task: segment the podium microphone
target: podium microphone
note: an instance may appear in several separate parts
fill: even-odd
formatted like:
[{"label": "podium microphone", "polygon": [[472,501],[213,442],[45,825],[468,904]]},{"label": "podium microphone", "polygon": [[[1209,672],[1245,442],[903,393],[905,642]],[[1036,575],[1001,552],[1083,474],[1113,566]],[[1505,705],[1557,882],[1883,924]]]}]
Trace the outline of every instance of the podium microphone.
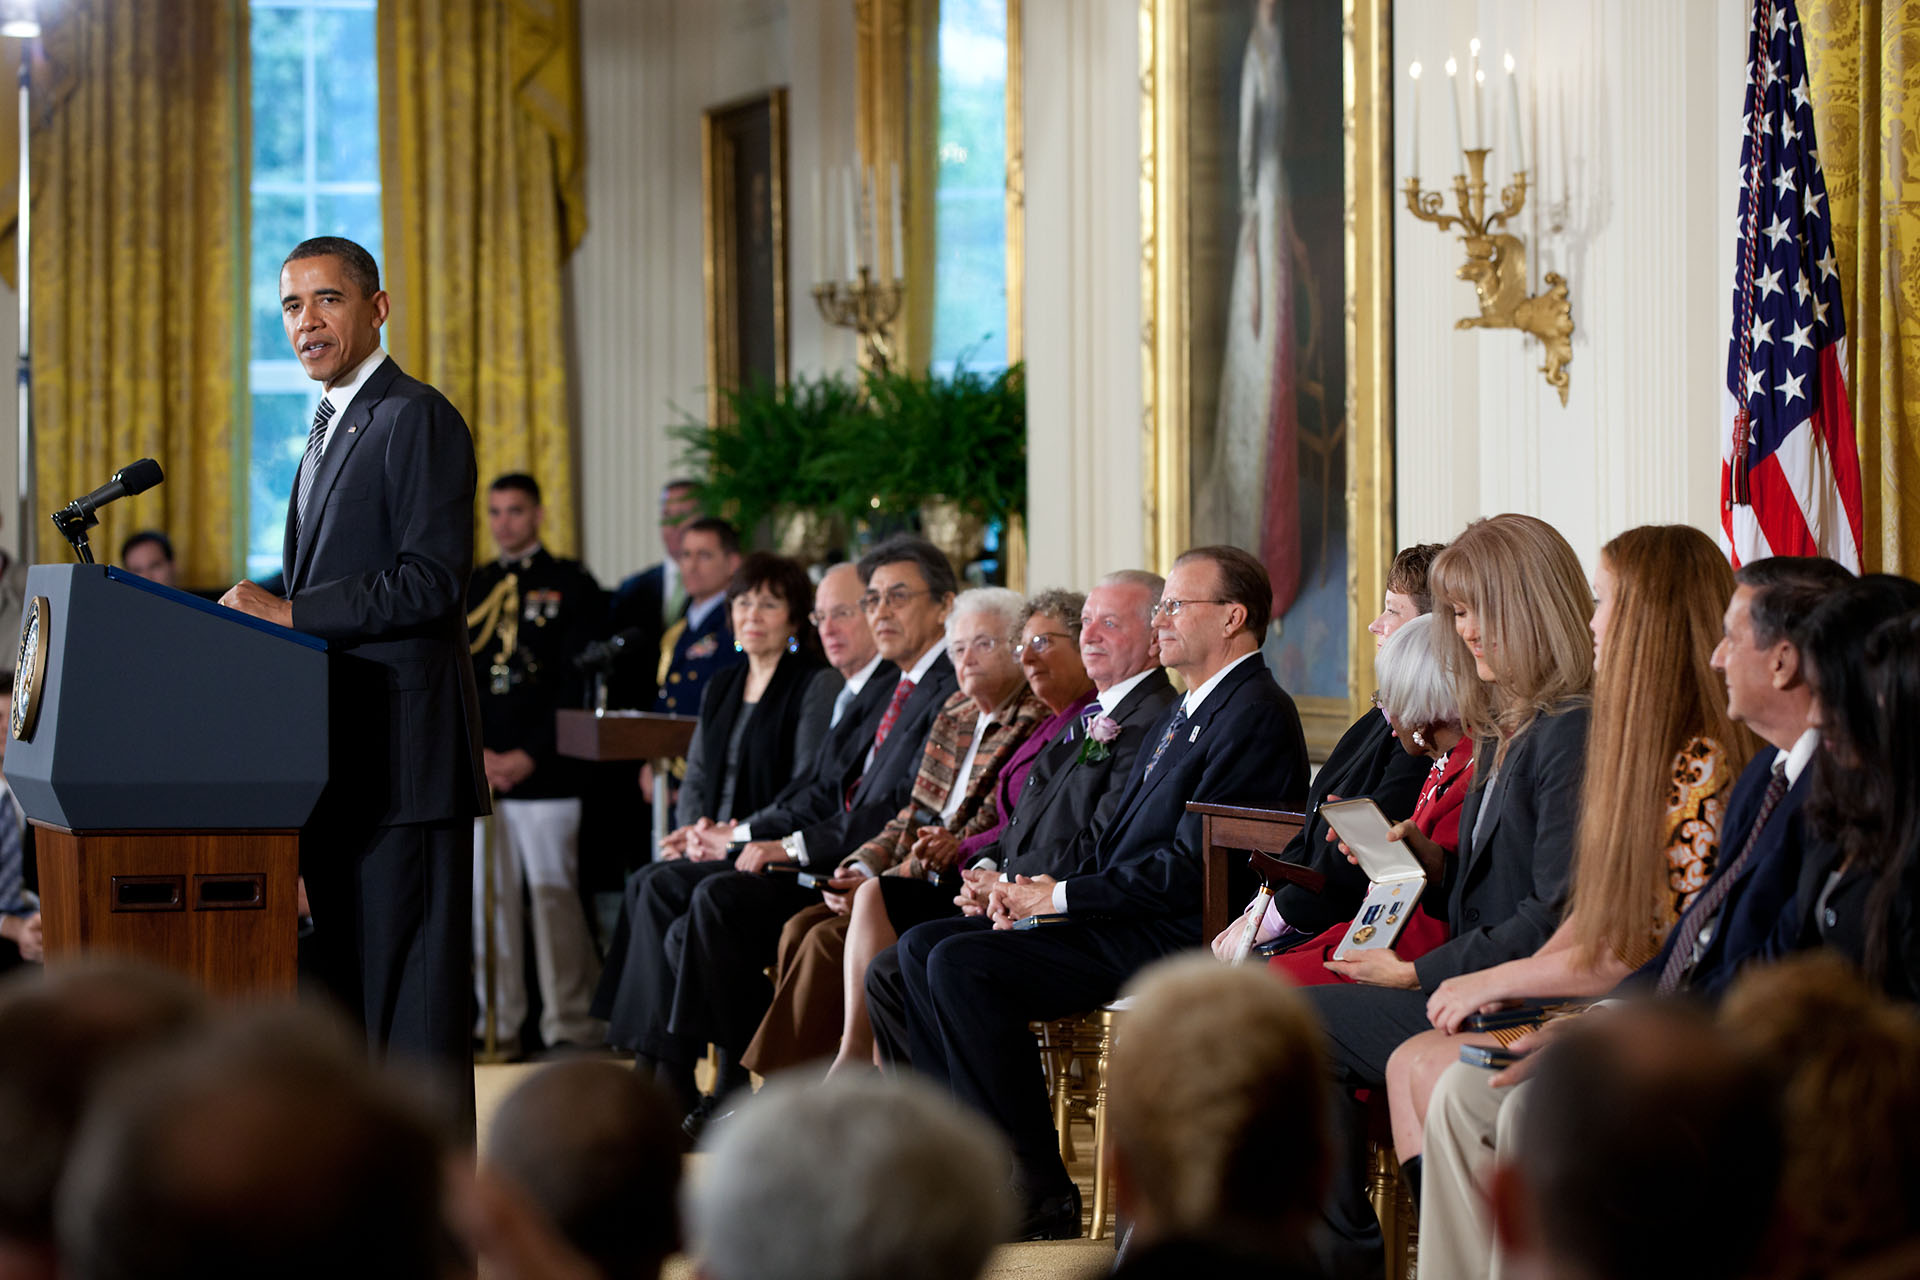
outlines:
[{"label": "podium microphone", "polygon": [[115,500],[144,492],[161,482],[164,478],[161,466],[152,458],[144,458],[115,472],[108,483],[73,501],[50,517],[58,530],[73,546],[82,563],[94,563],[85,532],[99,523],[94,511]]}]

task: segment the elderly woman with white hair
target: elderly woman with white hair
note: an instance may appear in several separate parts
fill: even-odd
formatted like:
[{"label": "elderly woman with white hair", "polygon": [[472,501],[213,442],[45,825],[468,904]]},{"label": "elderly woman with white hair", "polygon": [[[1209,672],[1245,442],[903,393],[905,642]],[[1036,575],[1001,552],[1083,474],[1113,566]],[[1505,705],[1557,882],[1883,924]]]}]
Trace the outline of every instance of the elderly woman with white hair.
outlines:
[{"label": "elderly woman with white hair", "polygon": [[[1433,761],[1412,817],[1393,826],[1393,838],[1405,841],[1426,870],[1430,893],[1444,881],[1444,863],[1458,851],[1461,808],[1472,782],[1473,744],[1465,736],[1454,692],[1430,613],[1403,624],[1384,642],[1375,660],[1379,690],[1374,699],[1405,752]],[[1354,980],[1330,959],[1349,926],[1345,920],[1301,946],[1273,957],[1270,964],[1302,986]],[[1449,934],[1443,921],[1418,907],[1409,917],[1392,951],[1402,960],[1411,960],[1444,942]]]},{"label": "elderly woman with white hair", "polygon": [[927,827],[940,826],[962,841],[999,821],[993,793],[1001,771],[1051,710],[1028,685],[1013,643],[1026,603],[1019,593],[1003,588],[979,588],[958,594],[947,619],[947,648],[960,686],[931,723],[910,800],[881,832],[844,859],[823,895],[823,905],[801,910],[783,928],[776,964],[774,1000],[741,1063],[762,1075],[833,1053],[844,1018],[842,964],[852,892],[868,877],[904,870]]}]

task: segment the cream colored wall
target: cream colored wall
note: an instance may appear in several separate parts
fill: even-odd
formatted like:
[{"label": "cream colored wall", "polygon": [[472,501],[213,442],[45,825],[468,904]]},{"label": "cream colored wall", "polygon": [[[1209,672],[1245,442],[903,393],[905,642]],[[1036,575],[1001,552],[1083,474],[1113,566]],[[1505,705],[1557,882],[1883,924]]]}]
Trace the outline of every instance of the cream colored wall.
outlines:
[{"label": "cream colored wall", "polygon": [[844,0],[581,0],[588,143],[589,232],[568,265],[580,431],[580,502],[584,559],[605,584],[659,558],[653,496],[674,471],[676,451],[664,431],[684,410],[705,411],[700,117],[713,106],[783,85],[789,89],[789,192],[789,296],[791,367],[805,372],[852,365],[853,338],[820,322],[809,295],[813,228],[808,176],[820,166],[852,163],[852,6]]},{"label": "cream colored wall", "polygon": [[[1599,546],[1624,528],[1655,521],[1717,527],[1718,443],[1730,289],[1745,12],[1740,0],[1449,0],[1396,6],[1396,92],[1405,93],[1407,64],[1417,58],[1428,69],[1421,125],[1424,187],[1442,184],[1441,159],[1452,150],[1452,128],[1436,80],[1450,50],[1465,63],[1468,39],[1481,36],[1491,88],[1504,88],[1499,55],[1510,47],[1523,68],[1532,173],[1565,165],[1568,215],[1557,235],[1536,193],[1520,222],[1539,272],[1556,269],[1568,277],[1575,329],[1569,404],[1564,409],[1539,373],[1540,345],[1513,332],[1455,331],[1452,321],[1477,310],[1470,286],[1452,277],[1462,253],[1456,233],[1443,235],[1399,207],[1395,226],[1399,541],[1445,540],[1475,516],[1512,510],[1554,521],[1590,566]],[[1397,188],[1410,156],[1410,110],[1396,112]],[[1504,100],[1489,94],[1489,126],[1505,117]]]}]

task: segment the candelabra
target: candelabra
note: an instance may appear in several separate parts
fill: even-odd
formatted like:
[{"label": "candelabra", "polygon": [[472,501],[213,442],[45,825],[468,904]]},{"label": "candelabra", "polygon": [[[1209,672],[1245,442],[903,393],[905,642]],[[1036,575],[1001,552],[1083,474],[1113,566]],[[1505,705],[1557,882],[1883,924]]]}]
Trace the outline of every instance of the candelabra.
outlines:
[{"label": "candelabra", "polygon": [[870,266],[861,265],[854,280],[828,282],[815,285],[812,294],[821,315],[831,325],[854,330],[860,338],[866,363],[877,371],[886,372],[895,356],[891,327],[902,305],[904,282],[897,277],[889,281],[875,280]]},{"label": "candelabra", "polygon": [[1468,171],[1453,178],[1456,214],[1443,214],[1444,196],[1440,191],[1423,191],[1417,177],[1410,178],[1405,188],[1408,207],[1415,216],[1436,226],[1443,232],[1456,225],[1462,228],[1467,260],[1455,274],[1475,285],[1481,314],[1458,319],[1456,328],[1515,328],[1540,338],[1546,351],[1541,370],[1565,407],[1568,399],[1568,376],[1565,367],[1571,358],[1572,321],[1566,279],[1553,271],[1545,274],[1546,292],[1528,296],[1525,242],[1504,229],[1525,207],[1528,185],[1526,170],[1517,170],[1501,192],[1501,208],[1487,213],[1486,160],[1492,148],[1462,148]]}]

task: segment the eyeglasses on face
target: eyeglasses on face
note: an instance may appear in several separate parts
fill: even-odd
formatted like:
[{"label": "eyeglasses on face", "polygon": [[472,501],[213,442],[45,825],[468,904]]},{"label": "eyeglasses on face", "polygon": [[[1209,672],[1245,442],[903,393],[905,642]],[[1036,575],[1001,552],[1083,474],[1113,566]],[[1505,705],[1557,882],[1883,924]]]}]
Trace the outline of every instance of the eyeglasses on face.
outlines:
[{"label": "eyeglasses on face", "polygon": [[860,606],[850,604],[837,606],[825,611],[816,610],[808,614],[808,620],[816,629],[822,627],[830,620],[837,623],[845,623],[855,618],[860,613]]},{"label": "eyeglasses on face", "polygon": [[1017,659],[1030,652],[1036,657],[1045,655],[1052,647],[1055,640],[1071,643],[1074,637],[1066,633],[1056,632],[1052,633],[1037,633],[1023,642],[1014,645],[1012,651]]},{"label": "eyeglasses on face", "polygon": [[1224,599],[1183,599],[1164,598],[1154,607],[1154,615],[1171,618],[1178,617],[1185,610],[1193,606],[1206,604],[1217,605],[1227,605],[1235,602]]},{"label": "eyeglasses on face", "polygon": [[999,637],[988,635],[976,637],[972,640],[957,640],[950,642],[947,648],[950,659],[959,663],[971,652],[976,652],[984,656],[990,655],[998,649],[1003,642]]},{"label": "eyeglasses on face", "polygon": [[901,609],[911,600],[917,597],[933,595],[930,589],[911,589],[901,585],[895,585],[884,593],[869,591],[861,597],[861,606],[866,613],[875,613],[884,602],[888,608],[895,610]]}]

